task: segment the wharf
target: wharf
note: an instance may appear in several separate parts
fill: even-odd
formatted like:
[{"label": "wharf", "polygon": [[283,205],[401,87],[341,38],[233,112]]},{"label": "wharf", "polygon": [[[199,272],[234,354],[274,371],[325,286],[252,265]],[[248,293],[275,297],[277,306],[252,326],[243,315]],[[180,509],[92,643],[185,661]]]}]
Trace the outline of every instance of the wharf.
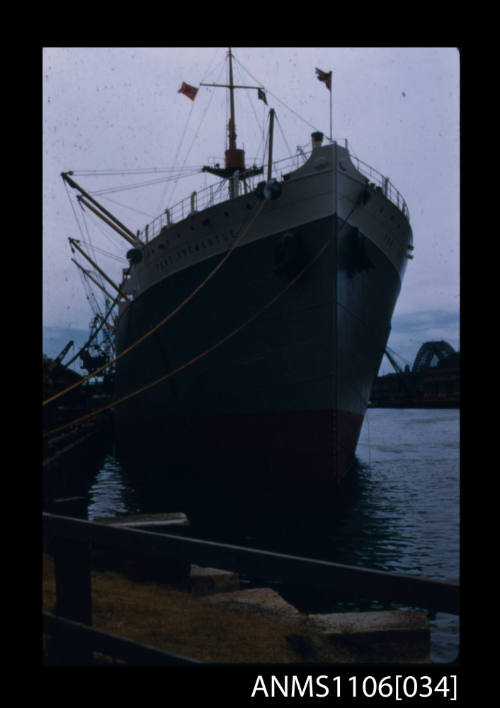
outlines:
[{"label": "wharf", "polygon": [[93,416],[92,414],[110,400],[111,394],[110,383],[90,384],[85,383],[81,375],[70,369],[64,367],[60,362],[61,356],[56,360],[52,360],[44,355],[42,368],[43,402],[42,432],[43,436],[42,458],[43,492],[45,502],[57,497],[78,495],[83,493],[96,468],[94,463],[98,463],[106,449],[110,446],[112,423],[110,410]]},{"label": "wharf", "polygon": [[[85,494],[88,488],[89,482],[94,476],[111,445],[112,433],[112,420],[110,415],[104,414],[70,427],[43,438],[42,463],[42,485],[45,505],[50,504],[54,498]],[[70,416],[71,421],[76,413],[73,409]]]},{"label": "wharf", "polygon": [[[300,611],[271,587],[241,588],[239,572],[191,562],[187,556],[175,554],[166,562],[158,552],[161,534],[147,534],[136,541],[130,534],[141,534],[145,528],[168,527],[167,545],[176,534],[184,536],[189,522],[183,513],[134,517],[121,516],[111,519],[100,519],[95,532],[97,538],[108,528],[102,537],[117,545],[97,557],[93,551],[92,568],[92,627],[107,631],[117,631],[150,647],[154,644],[159,651],[178,652],[197,661],[217,661],[225,663],[266,661],[268,643],[273,642],[276,661],[298,663],[428,663],[430,659],[430,629],[426,612],[419,610],[399,610],[316,614]],[[179,546],[204,545],[211,558],[217,544],[186,538]],[[113,610],[109,603],[109,596],[126,598],[126,603]],[[275,554],[231,547],[231,554],[239,552],[280,557]],[[46,522],[56,531],[59,522],[56,516]],[[153,557],[146,552],[149,542],[157,549]],[[302,559],[281,556],[281,560],[288,564]],[[73,569],[68,577],[66,582],[76,582]],[[71,529],[67,519],[61,519],[64,528]],[[121,538],[108,527],[115,527]],[[106,618],[102,626],[97,618]],[[76,587],[81,590],[81,577]],[[120,565],[120,557],[128,563]],[[128,564],[135,557],[135,565]]]}]

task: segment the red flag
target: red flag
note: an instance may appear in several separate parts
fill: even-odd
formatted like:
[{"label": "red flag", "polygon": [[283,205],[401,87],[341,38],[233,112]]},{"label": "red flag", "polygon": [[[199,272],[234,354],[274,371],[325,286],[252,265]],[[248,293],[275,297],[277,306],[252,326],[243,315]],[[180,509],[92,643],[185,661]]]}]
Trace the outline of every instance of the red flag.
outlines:
[{"label": "red flag", "polygon": [[194,100],[198,90],[198,88],[192,86],[184,82],[183,82],[181,87],[178,91],[178,93],[182,93],[192,100]]},{"label": "red flag", "polygon": [[331,87],[332,71],[328,72],[325,72],[317,68],[316,67],[316,72],[318,80],[324,82],[328,89],[331,91]]}]

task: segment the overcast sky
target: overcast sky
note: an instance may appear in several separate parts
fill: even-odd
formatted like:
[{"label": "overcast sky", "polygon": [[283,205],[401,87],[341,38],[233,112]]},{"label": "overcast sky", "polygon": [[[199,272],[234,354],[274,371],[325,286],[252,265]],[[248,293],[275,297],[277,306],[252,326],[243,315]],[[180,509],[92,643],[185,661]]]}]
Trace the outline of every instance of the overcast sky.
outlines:
[{"label": "overcast sky", "polygon": [[[456,48],[247,48],[235,48],[235,83],[265,86],[268,106],[257,99],[257,91],[236,91],[237,143],[246,150],[247,162],[263,159],[263,131],[270,106],[276,110],[275,155],[284,157],[299,146],[309,146],[313,129],[329,134],[330,96],[324,84],[316,79],[315,67],[332,72],[333,137],[343,144],[346,138],[355,155],[390,178],[409,206],[416,256],[409,263],[394,316],[389,345],[411,363],[422,342],[443,338],[459,350],[459,100],[460,56]],[[138,175],[77,175],[78,171],[153,169],[200,167],[214,160],[223,163],[226,133],[226,90],[201,87],[194,102],[177,92],[183,81],[198,87],[201,82],[225,83],[226,48],[66,48],[43,48],[43,325],[87,329],[93,313],[67,241],[69,236],[80,240],[89,235],[100,250],[95,252],[99,265],[119,281],[129,244],[99,221],[74,211],[60,172],[75,170],[75,180],[88,191],[166,177],[166,172]],[[135,232],[169,206],[186,196],[195,188],[190,181],[178,180],[98,197],[102,204]],[[197,178],[201,187],[206,183],[207,175]]]}]

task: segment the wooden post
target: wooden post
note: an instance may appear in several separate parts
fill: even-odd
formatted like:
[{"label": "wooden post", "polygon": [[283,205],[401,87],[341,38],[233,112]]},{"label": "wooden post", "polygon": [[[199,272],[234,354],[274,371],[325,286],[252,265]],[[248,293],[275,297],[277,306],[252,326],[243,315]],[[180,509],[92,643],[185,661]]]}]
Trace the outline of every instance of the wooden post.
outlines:
[{"label": "wooden post", "polygon": [[[55,615],[87,625],[92,625],[91,588],[91,565],[90,544],[86,541],[77,541],[59,537],[53,537],[51,545],[53,552],[56,587],[56,598]],[[92,652],[87,648],[72,644],[67,644],[53,637],[48,646],[49,663],[61,666],[85,666],[92,664]],[[86,518],[86,500],[82,497],[71,498],[54,500],[54,505],[60,515],[78,518]]]}]

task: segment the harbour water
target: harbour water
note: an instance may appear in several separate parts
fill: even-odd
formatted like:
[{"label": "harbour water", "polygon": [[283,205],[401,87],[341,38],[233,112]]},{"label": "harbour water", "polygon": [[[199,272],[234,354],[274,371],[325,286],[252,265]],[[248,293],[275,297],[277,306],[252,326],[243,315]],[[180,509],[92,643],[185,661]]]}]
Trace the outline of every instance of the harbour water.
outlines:
[{"label": "harbour water", "polygon": [[[314,509],[305,509],[286,523],[239,524],[209,507],[203,518],[197,517],[191,531],[192,536],[354,565],[448,581],[458,581],[460,558],[459,411],[455,409],[373,409],[368,409],[357,448],[357,462],[350,494],[341,504],[321,505]],[[163,511],[190,511],[183,508],[174,508],[175,502],[168,493],[148,495],[125,471],[113,452],[107,455],[88,492],[88,518]],[[269,578],[267,583],[300,609],[310,612],[328,612],[385,609],[403,607],[372,602],[344,602],[322,594],[320,589],[305,596]],[[450,662],[456,660],[459,650],[459,618],[451,613],[430,613],[431,639],[431,659],[435,662]],[[242,584],[252,585],[252,578],[242,578]]]}]

